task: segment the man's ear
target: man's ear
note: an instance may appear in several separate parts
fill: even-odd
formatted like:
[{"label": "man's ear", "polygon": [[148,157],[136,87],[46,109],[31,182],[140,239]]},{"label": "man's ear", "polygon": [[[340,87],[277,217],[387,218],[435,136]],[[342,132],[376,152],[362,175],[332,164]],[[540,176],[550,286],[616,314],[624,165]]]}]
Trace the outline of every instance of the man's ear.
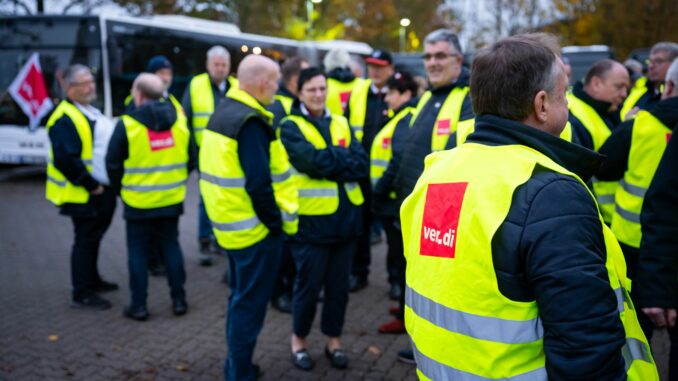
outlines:
[{"label": "man's ear", "polygon": [[543,123],[547,121],[548,106],[547,102],[548,100],[548,96],[547,91],[541,90],[534,96],[533,102],[535,117],[539,122]]}]

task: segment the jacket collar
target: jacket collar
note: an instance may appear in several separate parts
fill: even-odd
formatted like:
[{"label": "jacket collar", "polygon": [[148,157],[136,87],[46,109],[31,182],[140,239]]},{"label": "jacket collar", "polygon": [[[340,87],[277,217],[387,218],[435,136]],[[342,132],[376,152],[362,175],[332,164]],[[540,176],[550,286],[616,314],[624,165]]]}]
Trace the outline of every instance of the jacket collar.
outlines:
[{"label": "jacket collar", "polygon": [[291,98],[296,98],[284,84],[283,82],[280,82],[279,87],[277,94],[278,95],[279,95]]},{"label": "jacket collar", "polygon": [[660,101],[650,112],[666,126],[670,129],[674,128],[678,122],[678,97],[673,97]]},{"label": "jacket collar", "polygon": [[449,94],[455,87],[468,87],[470,80],[470,74],[468,70],[462,67],[460,74],[453,82],[447,85],[441,86],[436,88],[432,88],[428,89],[432,92],[433,95]]},{"label": "jacket collar", "polygon": [[267,119],[270,125],[273,118],[273,114],[264,107],[258,100],[248,93],[236,87],[232,87],[227,94],[228,97],[234,100],[244,104],[250,108],[254,109]]},{"label": "jacket collar", "polygon": [[572,93],[578,98],[590,106],[601,116],[605,117],[609,114],[609,110],[611,106],[611,103],[594,99],[589,94],[584,91],[582,82],[577,82],[572,89]]},{"label": "jacket collar", "polygon": [[603,162],[604,156],[585,148],[516,121],[489,114],[484,114],[476,118],[474,132],[469,136],[468,141],[489,145],[524,145],[540,152],[570,171],[576,174],[585,182],[589,180]]}]

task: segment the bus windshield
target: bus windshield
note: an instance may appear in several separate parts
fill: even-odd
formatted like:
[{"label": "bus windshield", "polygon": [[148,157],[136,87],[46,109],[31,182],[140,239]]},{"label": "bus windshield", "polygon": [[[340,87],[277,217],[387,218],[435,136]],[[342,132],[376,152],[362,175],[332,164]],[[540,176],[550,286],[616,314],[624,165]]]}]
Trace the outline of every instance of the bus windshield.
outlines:
[{"label": "bus windshield", "polygon": [[[103,74],[101,68],[101,37],[97,17],[58,17],[52,18],[38,17],[0,18],[0,90],[0,125],[15,125],[24,126],[28,124],[28,118],[10,96],[7,89],[34,51],[40,53],[40,63],[48,92],[56,106],[64,96],[59,82],[64,69],[72,64],[79,63],[92,68],[97,84],[97,100],[92,104],[98,108],[102,108],[104,99],[103,92]],[[49,114],[40,123],[43,127],[49,117]]]}]

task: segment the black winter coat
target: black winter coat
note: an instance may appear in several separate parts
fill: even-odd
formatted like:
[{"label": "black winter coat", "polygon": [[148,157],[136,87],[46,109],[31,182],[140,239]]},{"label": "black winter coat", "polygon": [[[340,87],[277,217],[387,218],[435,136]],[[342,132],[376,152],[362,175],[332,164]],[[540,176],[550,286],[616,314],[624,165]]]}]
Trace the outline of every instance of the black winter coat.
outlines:
[{"label": "black winter coat", "polygon": [[[605,265],[606,252],[601,223],[595,202],[585,185],[575,179],[538,166],[529,180],[515,191],[509,212],[492,240],[492,256],[500,292],[509,299],[521,302],[536,301],[544,331],[544,348],[548,378],[552,381],[569,380],[626,380],[625,365],[621,353],[625,340],[624,330],[617,309],[617,300],[609,282]],[[602,157],[591,151],[517,122],[490,115],[484,115],[476,118],[476,128],[466,141],[487,145],[524,145],[539,151],[587,181],[600,164]]]},{"label": "black winter coat", "polygon": [[327,148],[317,149],[306,139],[297,125],[291,120],[284,121],[280,127],[280,136],[289,156],[290,163],[299,171],[312,178],[333,180],[339,184],[339,208],[334,214],[319,216],[299,216],[299,226],[298,233],[292,238],[301,242],[308,242],[322,244],[330,244],[354,239],[361,230],[362,222],[362,207],[353,205],[348,199],[344,186],[344,182],[354,182],[366,179],[369,173],[368,161],[367,156],[361,145],[352,133],[350,145],[346,147],[333,146],[331,142],[330,127],[331,118],[326,114],[321,117],[304,116],[300,109],[298,99],[292,107],[292,114],[303,117],[312,124],[320,133],[327,144]]}]

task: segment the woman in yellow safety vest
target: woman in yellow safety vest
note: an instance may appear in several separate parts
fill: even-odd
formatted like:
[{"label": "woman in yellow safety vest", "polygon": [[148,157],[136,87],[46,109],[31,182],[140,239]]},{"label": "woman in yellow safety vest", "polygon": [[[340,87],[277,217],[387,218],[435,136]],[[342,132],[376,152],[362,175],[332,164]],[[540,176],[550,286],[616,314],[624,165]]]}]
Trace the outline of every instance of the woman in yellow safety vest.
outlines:
[{"label": "woman in yellow safety vest", "polygon": [[399,155],[409,132],[411,119],[416,106],[418,84],[409,72],[395,72],[386,83],[388,90],[385,100],[394,116],[388,121],[375,137],[371,147],[370,162],[370,177],[374,191],[373,195],[372,210],[378,217],[386,233],[388,247],[386,264],[387,268],[391,299],[400,301],[400,305],[395,318],[379,327],[379,332],[398,334],[405,332],[403,314],[405,279],[405,260],[403,255],[402,236],[400,229],[396,227],[400,205],[396,198],[393,183],[399,167],[400,159]]},{"label": "woman in yellow safety vest", "polygon": [[348,299],[350,266],[356,238],[360,228],[363,196],[357,181],[368,177],[368,163],[366,154],[343,116],[331,114],[326,107],[327,84],[325,75],[319,68],[307,68],[300,72],[298,83],[299,92],[289,116],[281,121],[280,135],[292,165],[299,194],[299,231],[292,239],[291,247],[297,270],[293,295],[293,332],[291,340],[292,361],[299,369],[310,370],[315,366],[307,351],[306,342],[314,317],[320,290],[324,288],[321,330],[328,338],[325,353],[334,368],[346,368],[348,361],[340,342]]}]

